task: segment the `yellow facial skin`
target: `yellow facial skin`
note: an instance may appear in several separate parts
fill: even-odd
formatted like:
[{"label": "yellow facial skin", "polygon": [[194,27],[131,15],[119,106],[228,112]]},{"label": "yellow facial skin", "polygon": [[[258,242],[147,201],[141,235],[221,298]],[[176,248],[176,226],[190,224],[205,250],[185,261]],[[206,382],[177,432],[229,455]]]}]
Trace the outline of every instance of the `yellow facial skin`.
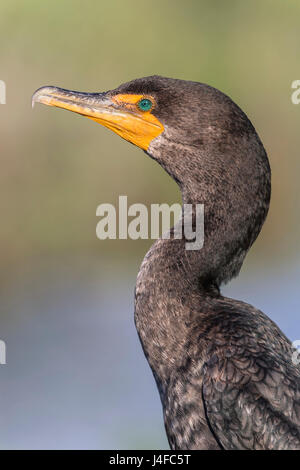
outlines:
[{"label": "yellow facial skin", "polygon": [[[32,103],[39,102],[47,105],[61,108],[75,112],[95,121],[112,130],[126,140],[145,150],[147,150],[152,140],[158,136],[163,132],[164,128],[163,124],[151,113],[155,106],[155,102],[153,97],[145,95],[125,94],[114,95],[111,99],[104,94],[91,94],[75,92],[54,87],[42,87],[35,92],[32,99]],[[152,108],[148,111],[143,111],[139,109],[138,104],[140,100],[145,98],[150,99],[153,104]]]}]

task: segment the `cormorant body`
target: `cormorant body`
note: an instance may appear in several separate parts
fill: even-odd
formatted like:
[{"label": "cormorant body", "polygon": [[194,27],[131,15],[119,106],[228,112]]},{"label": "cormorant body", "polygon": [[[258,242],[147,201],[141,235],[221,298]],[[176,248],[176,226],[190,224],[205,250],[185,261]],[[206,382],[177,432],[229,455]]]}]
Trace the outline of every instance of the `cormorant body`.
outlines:
[{"label": "cormorant body", "polygon": [[[144,352],[152,370],[160,393],[167,435],[172,449],[300,449],[300,369],[292,361],[293,350],[289,341],[274,322],[250,304],[224,297],[220,291],[220,286],[238,274],[246,254],[259,233],[268,211],[270,196],[270,168],[265,150],[252,124],[240,108],[228,97],[212,87],[199,83],[153,76],[132,81],[104,94],[85,94],[52,87],[44,87],[35,93],[33,100],[79,112],[105,125],[144,150],[166,170],[179,186],[184,204],[204,204],[204,244],[201,250],[186,250],[186,238],[178,239],[173,236],[176,227],[170,230],[170,238],[159,238],[145,257],[137,278],[135,294],[135,322]],[[136,118],[138,129],[130,124]],[[122,113],[126,116],[116,123]]]}]

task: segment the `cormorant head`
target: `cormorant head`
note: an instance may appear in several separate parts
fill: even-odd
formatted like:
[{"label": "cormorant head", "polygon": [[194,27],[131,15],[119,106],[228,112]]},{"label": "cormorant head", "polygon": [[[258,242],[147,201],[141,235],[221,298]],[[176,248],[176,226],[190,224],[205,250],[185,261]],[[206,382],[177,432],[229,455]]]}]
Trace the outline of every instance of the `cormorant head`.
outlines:
[{"label": "cormorant head", "polygon": [[155,76],[151,76],[126,83],[113,90],[102,93],[83,93],[55,87],[43,87],[34,92],[32,103],[39,102],[73,111],[96,121],[142,149],[161,164],[168,173],[181,185],[194,185],[200,177],[216,174],[217,170],[222,174],[227,173],[232,169],[234,174],[246,164],[251,166],[251,158],[257,156],[257,150],[262,151],[262,146],[254,129],[247,117],[231,99],[216,89],[201,83]]}]

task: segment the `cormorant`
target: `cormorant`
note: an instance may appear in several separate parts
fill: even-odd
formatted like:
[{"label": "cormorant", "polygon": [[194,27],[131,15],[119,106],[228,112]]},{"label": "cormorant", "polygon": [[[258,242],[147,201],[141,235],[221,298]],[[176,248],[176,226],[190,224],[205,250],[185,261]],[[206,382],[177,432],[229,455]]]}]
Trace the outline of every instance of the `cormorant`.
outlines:
[{"label": "cormorant", "polygon": [[204,205],[204,244],[202,250],[186,250],[184,237],[180,239],[174,237],[174,228],[170,230],[170,239],[158,239],[144,258],[137,279],[135,294],[135,322],[145,355],[153,372],[161,398],[167,435],[171,449],[300,449],[300,368],[291,362],[293,350],[289,341],[274,322],[263,313],[247,303],[224,297],[220,292],[220,285],[238,274],[246,254],[260,232],[268,211],[270,196],[270,167],[264,147],[249,119],[229,97],[211,86],[195,82],[152,76],[131,81],[105,93],[81,93],[54,87],[42,87],[34,93],[33,101],[70,110],[95,120],[141,148],[152,158],[157,161],[178,184],[182,194],[183,203]]}]

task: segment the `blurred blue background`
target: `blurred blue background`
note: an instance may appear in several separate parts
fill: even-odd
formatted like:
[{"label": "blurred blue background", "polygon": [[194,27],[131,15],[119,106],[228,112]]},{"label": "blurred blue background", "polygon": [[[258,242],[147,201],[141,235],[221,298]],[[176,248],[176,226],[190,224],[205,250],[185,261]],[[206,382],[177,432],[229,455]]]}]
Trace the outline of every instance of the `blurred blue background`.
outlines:
[{"label": "blurred blue background", "polygon": [[4,449],[113,449],[168,449],[163,426],[161,407],[154,380],[142,352],[133,322],[133,293],[137,270],[152,240],[123,240],[101,241],[96,238],[96,207],[102,202],[117,203],[119,195],[128,194],[128,203],[140,202],[145,204],[181,201],[177,187],[161,168],[139,150],[93,122],[70,113],[38,106],[32,111],[30,102],[33,91],[44,84],[86,91],[104,91],[134,78],[155,74],[206,82],[229,94],[252,120],[269,154],[273,175],[273,189],[270,213],[260,236],[246,259],[239,277],[223,289],[224,294],[252,303],[271,317],[292,340],[300,339],[299,308],[299,143],[300,106],[291,103],[291,82],[300,78],[298,57],[300,4],[273,0],[245,2],[235,1],[125,1],[16,1],[2,0],[0,7],[0,79],[7,83],[7,105],[0,105],[1,145],[0,199],[2,219],[0,235],[1,249],[0,278],[0,338],[7,343],[7,365],[0,365],[0,447]]}]

